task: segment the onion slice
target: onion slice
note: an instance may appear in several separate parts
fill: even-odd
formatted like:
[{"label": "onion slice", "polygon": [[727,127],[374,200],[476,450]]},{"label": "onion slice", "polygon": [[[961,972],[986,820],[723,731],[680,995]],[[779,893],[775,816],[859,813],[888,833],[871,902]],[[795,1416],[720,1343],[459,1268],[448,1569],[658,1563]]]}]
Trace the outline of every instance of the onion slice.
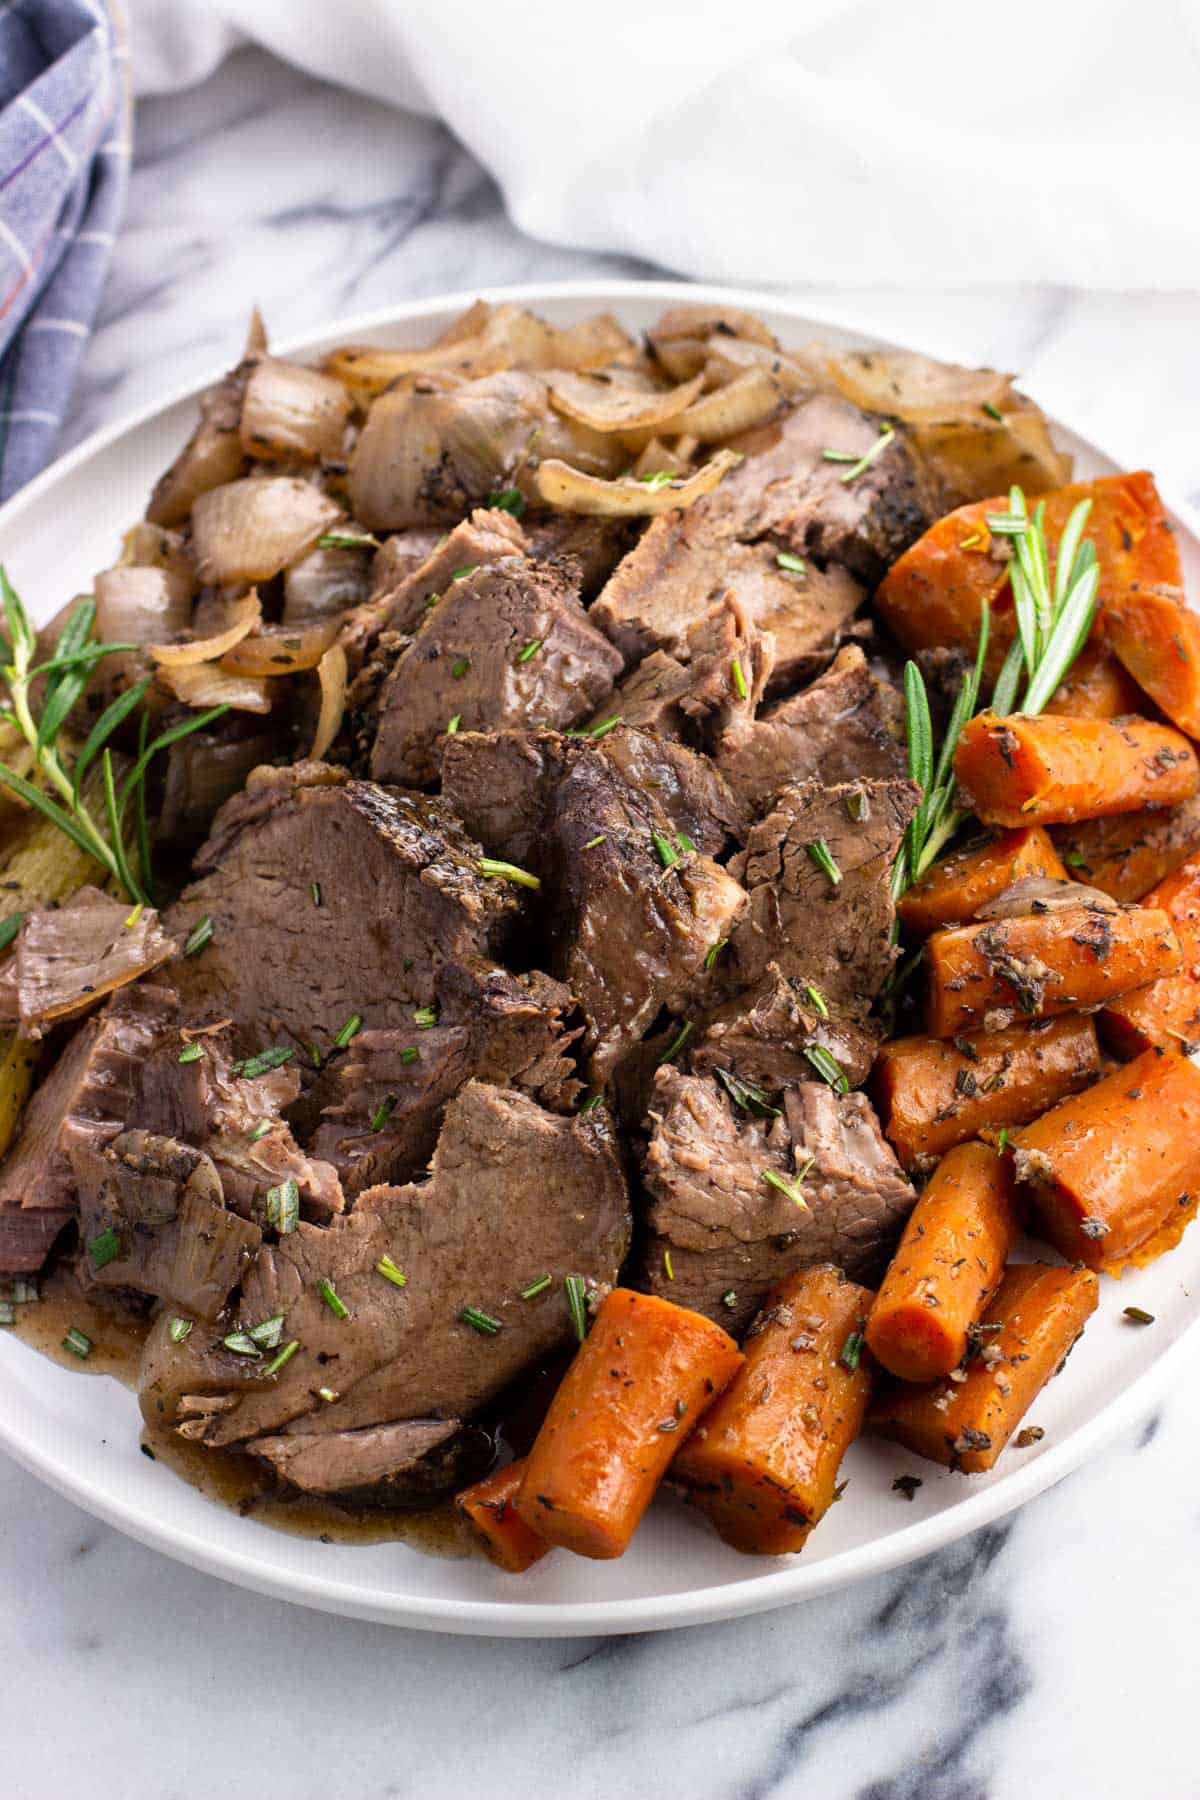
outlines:
[{"label": "onion slice", "polygon": [[536,472],[535,483],[539,497],[546,504],[565,511],[600,517],[648,517],[688,507],[711,490],[743,459],[739,454],[723,448],[691,476],[660,484],[626,477],[608,481],[586,474],[555,458],[542,462]]},{"label": "onion slice", "polygon": [[149,655],[161,666],[170,669],[180,669],[218,660],[261,624],[261,607],[256,591],[252,591],[232,604],[229,625],[213,635],[182,644],[152,644],[147,647]]},{"label": "onion slice", "polygon": [[240,420],[240,439],[246,454],[259,459],[284,459],[294,456],[312,459],[337,457],[341,453],[345,428],[351,408],[350,396],[343,384],[328,375],[302,365],[265,356],[257,364],[247,382]]},{"label": "onion slice", "polygon": [[349,387],[373,397],[403,378],[434,372],[456,371],[474,378],[504,371],[574,370],[602,365],[631,350],[633,342],[612,314],[597,314],[574,327],[558,330],[530,312],[510,304],[492,308],[479,301],[430,348],[419,350],[347,345],[334,350],[325,358],[324,371]]},{"label": "onion slice", "polygon": [[325,756],[340,731],[345,710],[348,669],[346,653],[341,644],[335,642],[321,658],[318,668],[321,696],[320,712],[310,754],[310,760],[319,761]]},{"label": "onion slice", "polygon": [[763,423],[777,412],[786,399],[785,387],[763,367],[752,368],[698,400],[672,421],[672,431],[691,435],[704,442],[724,439]]},{"label": "onion slice", "polygon": [[191,581],[168,568],[121,564],[97,574],[93,586],[96,608],[97,635],[102,641],[144,644],[187,630],[192,616]]},{"label": "onion slice", "polygon": [[602,380],[584,375],[564,373],[550,377],[549,392],[552,404],[567,417],[600,432],[676,429],[674,422],[698,398],[703,385],[702,374],[672,389],[641,388],[630,381]]},{"label": "onion slice", "polygon": [[199,575],[203,581],[225,586],[269,580],[302,555],[344,515],[338,503],[311,482],[290,476],[246,477],[215,488],[197,497],[191,514]]},{"label": "onion slice", "polygon": [[193,709],[203,709],[217,705],[227,705],[235,710],[264,714],[270,712],[279,689],[271,680],[228,673],[218,664],[206,663],[191,666],[161,669],[159,679],[176,698]]},{"label": "onion slice", "polygon": [[285,675],[316,668],[340,631],[340,618],[330,617],[298,627],[284,625],[264,628],[242,638],[221,660],[221,669],[232,674],[266,677]]}]

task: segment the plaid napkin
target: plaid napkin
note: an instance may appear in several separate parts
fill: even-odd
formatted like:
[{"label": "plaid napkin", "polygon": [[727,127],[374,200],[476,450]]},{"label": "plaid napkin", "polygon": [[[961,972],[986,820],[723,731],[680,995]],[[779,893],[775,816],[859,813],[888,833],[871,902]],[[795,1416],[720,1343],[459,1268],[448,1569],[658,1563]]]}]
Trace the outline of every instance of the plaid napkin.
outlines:
[{"label": "plaid napkin", "polygon": [[118,18],[104,0],[0,0],[0,500],[9,497],[49,459],[97,307],[125,200],[128,175],[130,121],[127,94],[127,50]]}]

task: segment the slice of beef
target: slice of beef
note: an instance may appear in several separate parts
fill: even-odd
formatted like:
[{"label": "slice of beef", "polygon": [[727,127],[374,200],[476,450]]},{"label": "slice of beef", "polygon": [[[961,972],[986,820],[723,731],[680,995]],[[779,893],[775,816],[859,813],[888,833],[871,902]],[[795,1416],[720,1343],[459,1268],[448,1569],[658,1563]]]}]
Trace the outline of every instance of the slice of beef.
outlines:
[{"label": "slice of beef", "polygon": [[553,1110],[569,1110],[580,1090],[568,1052],[579,1031],[563,1027],[574,1000],[562,985],[539,973],[518,977],[491,967],[476,982],[473,1007],[462,1006],[460,1023],[364,1032],[355,1038],[348,1054],[330,1067],[308,1096],[307,1106],[319,1119],[308,1147],[335,1168],[347,1193],[354,1196],[370,1186],[410,1179],[423,1170],[433,1149],[446,1103],[470,1076],[527,1090]]},{"label": "slice of beef", "polygon": [[[83,1137],[68,1148],[80,1205],[81,1268],[89,1285],[128,1289],[157,1297],[191,1316],[213,1321],[219,1315],[262,1241],[260,1229],[226,1209],[220,1175],[208,1155],[176,1140],[134,1130],[122,1132],[103,1150]],[[97,1261],[97,1249],[103,1246],[103,1260]]]},{"label": "slice of beef", "polygon": [[156,843],[169,846],[175,855],[190,857],[209,834],[218,809],[242,789],[253,769],[273,761],[284,747],[281,724],[246,713],[228,713],[206,731],[194,732],[166,749],[162,800],[153,828]]},{"label": "slice of beef", "polygon": [[623,664],[619,653],[589,621],[580,605],[571,573],[558,565],[509,556],[453,581],[396,661],[379,694],[377,729],[370,762],[371,775],[380,781],[427,787],[437,779],[450,720],[469,730],[541,723],[565,729],[586,719],[609,692]]},{"label": "slice of beef", "polygon": [[[774,808],[752,828],[744,851],[729,867],[749,893],[749,904],[732,937],[720,970],[725,983],[740,989],[743,1013],[758,1015],[755,1036],[780,999],[780,979],[826,1024],[860,1044],[853,1063],[844,1070],[851,1081],[863,1080],[879,1033],[870,1017],[870,1007],[884,985],[897,954],[891,936],[894,913],[889,884],[895,853],[920,795],[915,783],[896,781],[856,781],[824,788],[818,781],[788,786],[779,791]],[[736,1001],[722,1015],[736,1032]],[[832,861],[832,874],[822,865],[826,855]]]},{"label": "slice of beef", "polygon": [[[427,1183],[367,1190],[353,1210],[324,1230],[305,1225],[273,1247],[264,1247],[245,1278],[238,1316],[245,1326],[284,1313],[284,1339],[301,1347],[273,1378],[224,1350],[219,1335],[196,1330],[179,1346],[160,1327],[150,1336],[143,1368],[142,1404],[148,1416],[180,1420],[187,1434],[218,1445],[260,1437],[304,1417],[303,1431],[326,1434],[415,1419],[465,1419],[525,1366],[571,1340],[572,1326],[563,1285],[568,1274],[600,1286],[614,1282],[629,1243],[628,1199],[617,1151],[608,1129],[596,1116],[559,1118],[517,1092],[471,1081],[450,1103]],[[376,1272],[386,1254],[408,1279],[401,1288]],[[521,1291],[547,1273],[552,1284],[532,1300],[521,1300]],[[329,1307],[318,1284],[330,1282],[348,1316]],[[473,1308],[497,1323],[480,1331],[462,1315]],[[339,1396],[332,1404],[314,1401],[322,1386]]]},{"label": "slice of beef", "polygon": [[688,838],[707,856],[718,856],[731,840],[744,837],[746,821],[729,788],[711,760],[679,743],[622,724],[609,731],[600,741],[601,754],[627,787],[647,795],[668,819],[675,832]]},{"label": "slice of beef", "polygon": [[876,1023],[857,1010],[820,1010],[801,976],[786,977],[778,962],[771,961],[752,986],[715,1007],[705,1018],[701,1035],[689,1046],[691,1066],[698,1071],[731,1069],[744,1079],[768,1085],[808,1080],[814,1070],[805,1050],[819,1047],[833,1056],[853,1086],[864,1081],[873,1063],[881,1033]]},{"label": "slice of beef", "polygon": [[[837,397],[820,394],[798,402],[779,420],[745,436],[736,446],[746,452],[745,462],[691,508],[657,518],[617,570],[596,603],[593,616],[630,659],[680,643],[690,625],[726,590],[733,589],[753,625],[776,636],[776,682],[785,686],[820,666],[864,598],[863,584],[874,586],[892,561],[922,533],[931,517],[916,465],[899,430],[879,452],[879,422]],[[848,481],[850,464],[826,460],[826,449],[862,455],[875,449],[873,462]],[[801,571],[779,564],[780,554],[804,562]]]},{"label": "slice of beef", "polygon": [[371,560],[369,600],[378,600],[393,594],[407,578],[421,568],[446,540],[446,532],[430,527],[397,532],[384,539]]},{"label": "slice of beef", "polygon": [[62,1229],[76,1216],[75,1183],[67,1145],[109,1143],[125,1127],[139,1066],[172,1019],[173,995],[149,983],[139,983],[117,994],[101,1014],[84,1022],[30,1101],[17,1139],[0,1169],[0,1274],[22,1274],[38,1270]]},{"label": "slice of beef", "polygon": [[414,1011],[439,1006],[447,968],[477,963],[499,944],[519,908],[510,885],[481,876],[479,848],[443,804],[355,780],[319,765],[301,764],[286,770],[257,770],[244,793],[221,810],[212,836],[194,865],[201,876],[171,909],[164,923],[182,939],[207,917],[212,937],[197,954],[180,958],[172,967],[184,1017],[194,1026],[232,1019],[238,1055],[251,1056],[271,1047],[290,1049],[308,1066],[310,1045],[327,1055],[348,1020],[358,1015],[369,1030],[411,1025]]},{"label": "slice of beef", "polygon": [[303,1432],[261,1437],[246,1446],[255,1455],[266,1461],[283,1481],[303,1491],[357,1500],[367,1494],[374,1505],[385,1502],[388,1490],[404,1490],[404,1479],[424,1460],[459,1434],[463,1426],[461,1420],[410,1419],[398,1422],[330,1434]]},{"label": "slice of beef", "polygon": [[657,650],[645,657],[623,681],[612,698],[611,707],[625,722],[710,752],[740,718],[752,721],[774,666],[774,638],[751,626],[739,601],[730,593],[690,626],[675,650]]},{"label": "slice of beef", "polygon": [[[916,1198],[881,1130],[870,1103],[863,1094],[838,1095],[822,1083],[806,1082],[775,1095],[778,1117],[758,1117],[737,1107],[716,1081],[667,1068],[658,1073],[654,1102],[655,1127],[646,1153],[645,1180],[651,1200],[647,1221],[651,1234],[641,1255],[642,1284],[650,1291],[707,1314],[736,1335],[748,1324],[767,1289],[786,1276],[815,1263],[833,1262],[857,1279],[872,1279],[880,1271]],[[767,1178],[768,1171],[803,1197],[803,1206]],[[672,1276],[667,1275],[665,1256],[670,1253]]]},{"label": "slice of beef", "polygon": [[859,779],[884,780],[904,775],[906,768],[902,696],[892,687],[873,676],[861,647],[844,645],[828,670],[809,686],[756,718],[744,709],[724,716],[716,761],[746,814],[756,818],[783,785],[813,778],[827,785]]},{"label": "slice of beef", "polygon": [[15,952],[5,972],[11,971],[12,993],[21,1036],[36,1042],[61,1023],[91,1010],[112,992],[178,955],[178,946],[160,927],[157,912],[149,908],[135,908],[87,885],[60,907],[36,909],[26,915],[20,930]]},{"label": "slice of beef", "polygon": [[[494,821],[517,820],[515,839],[496,846],[509,858],[519,842],[529,868],[541,881],[535,914],[547,936],[549,966],[574,992],[586,1017],[592,1079],[601,1086],[624,1053],[650,1028],[660,1010],[683,1011],[708,981],[706,962],[714,945],[728,938],[745,902],[741,887],[707,856],[689,848],[667,806],[671,777],[663,754],[692,757],[682,748],[620,726],[601,740],[568,740],[549,732],[528,733],[515,747],[498,734],[503,801],[488,793],[486,739],[471,758],[479,779],[478,796]],[[462,777],[467,765],[446,765],[446,793],[477,827],[481,822]]]},{"label": "slice of beef", "polygon": [[638,522],[558,512],[537,512],[525,516],[522,522],[532,555],[539,560],[569,558],[579,572],[582,599],[589,601],[596,596],[620,560],[632,546],[638,532]]},{"label": "slice of beef", "polygon": [[399,534],[380,549],[374,566],[372,603],[380,607],[382,628],[405,634],[416,633],[432,600],[448,594],[465,573],[526,552],[528,544],[520,523],[508,512],[501,509],[478,508],[448,533],[437,536],[425,560],[400,575],[388,586],[384,584],[396,565],[400,553],[389,549],[410,534]]}]

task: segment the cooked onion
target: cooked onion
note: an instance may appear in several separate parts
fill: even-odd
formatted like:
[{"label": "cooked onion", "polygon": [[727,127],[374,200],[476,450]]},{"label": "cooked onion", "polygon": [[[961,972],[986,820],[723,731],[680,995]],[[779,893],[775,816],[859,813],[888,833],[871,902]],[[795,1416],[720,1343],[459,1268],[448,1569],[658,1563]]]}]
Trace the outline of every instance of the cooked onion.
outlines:
[{"label": "cooked onion", "polygon": [[790,397],[820,385],[814,371],[803,358],[747,339],[716,336],[706,343],[705,384],[708,389],[724,386],[751,369],[761,368],[776,380],[784,393]]},{"label": "cooked onion", "polygon": [[321,695],[320,712],[310,754],[310,760],[318,761],[324,757],[340,731],[345,710],[348,669],[346,653],[340,644],[335,643],[326,651],[318,666]]},{"label": "cooked onion", "polygon": [[669,309],[662,314],[646,336],[656,351],[661,343],[681,339],[694,339],[706,341],[715,336],[736,337],[777,349],[777,340],[758,316],[744,309],[692,303]]},{"label": "cooked onion", "polygon": [[624,432],[643,429],[663,429],[684,412],[700,393],[704,379],[700,375],[676,388],[666,390],[639,384],[629,375],[620,379],[564,373],[550,377],[549,392],[552,404],[569,418],[599,432]]},{"label": "cooked onion", "polygon": [[243,451],[238,431],[246,382],[257,358],[265,352],[266,338],[262,320],[256,309],[252,314],[242,361],[200,400],[200,421],[178,457],[155,485],[147,511],[147,520],[164,527],[185,524],[198,495],[235,480],[243,469]]},{"label": "cooked onion", "polygon": [[634,465],[632,473],[638,479],[658,473],[668,473],[679,477],[689,470],[690,455],[681,453],[680,448],[669,448],[660,438],[652,437],[646,444]]},{"label": "cooked onion", "polygon": [[120,566],[152,567],[168,569],[185,577],[190,584],[194,582],[194,573],[189,550],[182,534],[144,520],[137,523],[122,535]]},{"label": "cooked onion", "polygon": [[715,487],[726,473],[743,459],[738,453],[722,449],[690,477],[659,486],[635,479],[602,480],[586,474],[555,458],[540,464],[535,483],[541,501],[558,509],[604,517],[654,516],[672,510],[686,508]]},{"label": "cooked onion", "polygon": [[224,586],[268,580],[297,559],[343,516],[339,504],[312,483],[291,476],[248,477],[221,486],[197,498],[191,515],[200,578]]},{"label": "cooked onion", "polygon": [[191,618],[191,582],[165,567],[117,566],[95,576],[96,632],[100,640],[151,645],[186,630]]},{"label": "cooked onion", "polygon": [[764,367],[750,369],[698,400],[672,421],[672,430],[689,434],[704,442],[724,439],[761,424],[779,410],[786,398],[785,389]]},{"label": "cooked onion", "polygon": [[181,644],[150,644],[148,648],[150,656],[161,666],[168,669],[180,669],[219,660],[262,622],[261,606],[256,592],[251,592],[228,608],[229,622],[223,629],[212,635]]},{"label": "cooked onion", "polygon": [[221,660],[221,667],[229,673],[265,677],[289,674],[317,667],[338,633],[340,622],[336,617],[311,622],[303,627],[274,626],[264,628],[242,638]]},{"label": "cooked onion", "polygon": [[350,397],[342,383],[313,369],[265,356],[257,364],[247,382],[241,415],[240,439],[247,454],[259,459],[336,457],[341,453],[345,428],[351,406]]},{"label": "cooked onion", "polygon": [[373,565],[370,541],[366,539],[364,549],[316,548],[292,565],[284,574],[284,603],[282,620],[285,625],[296,626],[316,619],[336,616],[365,601],[371,590]]},{"label": "cooked onion", "polygon": [[598,366],[629,350],[633,341],[610,313],[595,316],[567,329],[558,330],[526,310],[510,304],[494,308],[478,301],[432,348],[417,350],[348,346],[337,349],[325,359],[325,370],[343,383],[369,395],[377,395],[399,379],[421,373],[454,370],[475,378],[507,370],[531,371],[553,369],[570,370]]},{"label": "cooked onion", "polygon": [[236,710],[265,714],[271,710],[279,685],[270,680],[231,674],[215,663],[204,663],[191,666],[160,669],[158,678],[175,697],[188,706],[198,710],[224,704]]}]

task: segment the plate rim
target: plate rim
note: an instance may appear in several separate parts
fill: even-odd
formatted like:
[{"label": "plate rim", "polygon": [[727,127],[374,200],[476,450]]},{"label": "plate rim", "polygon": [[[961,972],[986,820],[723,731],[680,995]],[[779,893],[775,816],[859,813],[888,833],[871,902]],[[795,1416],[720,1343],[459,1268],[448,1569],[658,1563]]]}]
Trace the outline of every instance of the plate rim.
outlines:
[{"label": "plate rim", "polygon": [[[241,1587],[322,1611],[412,1629],[486,1637],[572,1637],[674,1629],[752,1615],[853,1584],[929,1555],[1015,1510],[1064,1478],[1148,1412],[1196,1336],[1199,1315],[1090,1420],[1002,1480],[887,1536],[806,1565],[800,1558],[763,1573],[670,1595],[565,1603],[389,1596],[367,1585],[301,1570],[277,1573],[250,1551],[209,1542],[198,1532],[151,1517],[134,1504],[95,1490],[70,1461],[8,1417],[0,1389],[0,1446],[23,1468],[86,1511],[160,1553]],[[870,328],[808,311],[802,300],[771,291],[680,281],[586,278],[482,287],[415,298],[292,335],[275,347],[279,355],[302,355],[334,336],[351,338],[471,305],[474,300],[542,306],[562,299],[620,309],[628,301],[671,303],[703,302],[769,311],[800,324],[841,331],[881,348],[907,348]],[[22,514],[85,464],[175,407],[194,400],[226,371],[223,364],[99,429],[50,465],[0,508],[0,535],[19,525]],[[1165,506],[1200,545],[1200,513],[1171,488],[1158,484]],[[1054,415],[1051,421],[1118,466],[1135,467],[1104,444]]]}]

